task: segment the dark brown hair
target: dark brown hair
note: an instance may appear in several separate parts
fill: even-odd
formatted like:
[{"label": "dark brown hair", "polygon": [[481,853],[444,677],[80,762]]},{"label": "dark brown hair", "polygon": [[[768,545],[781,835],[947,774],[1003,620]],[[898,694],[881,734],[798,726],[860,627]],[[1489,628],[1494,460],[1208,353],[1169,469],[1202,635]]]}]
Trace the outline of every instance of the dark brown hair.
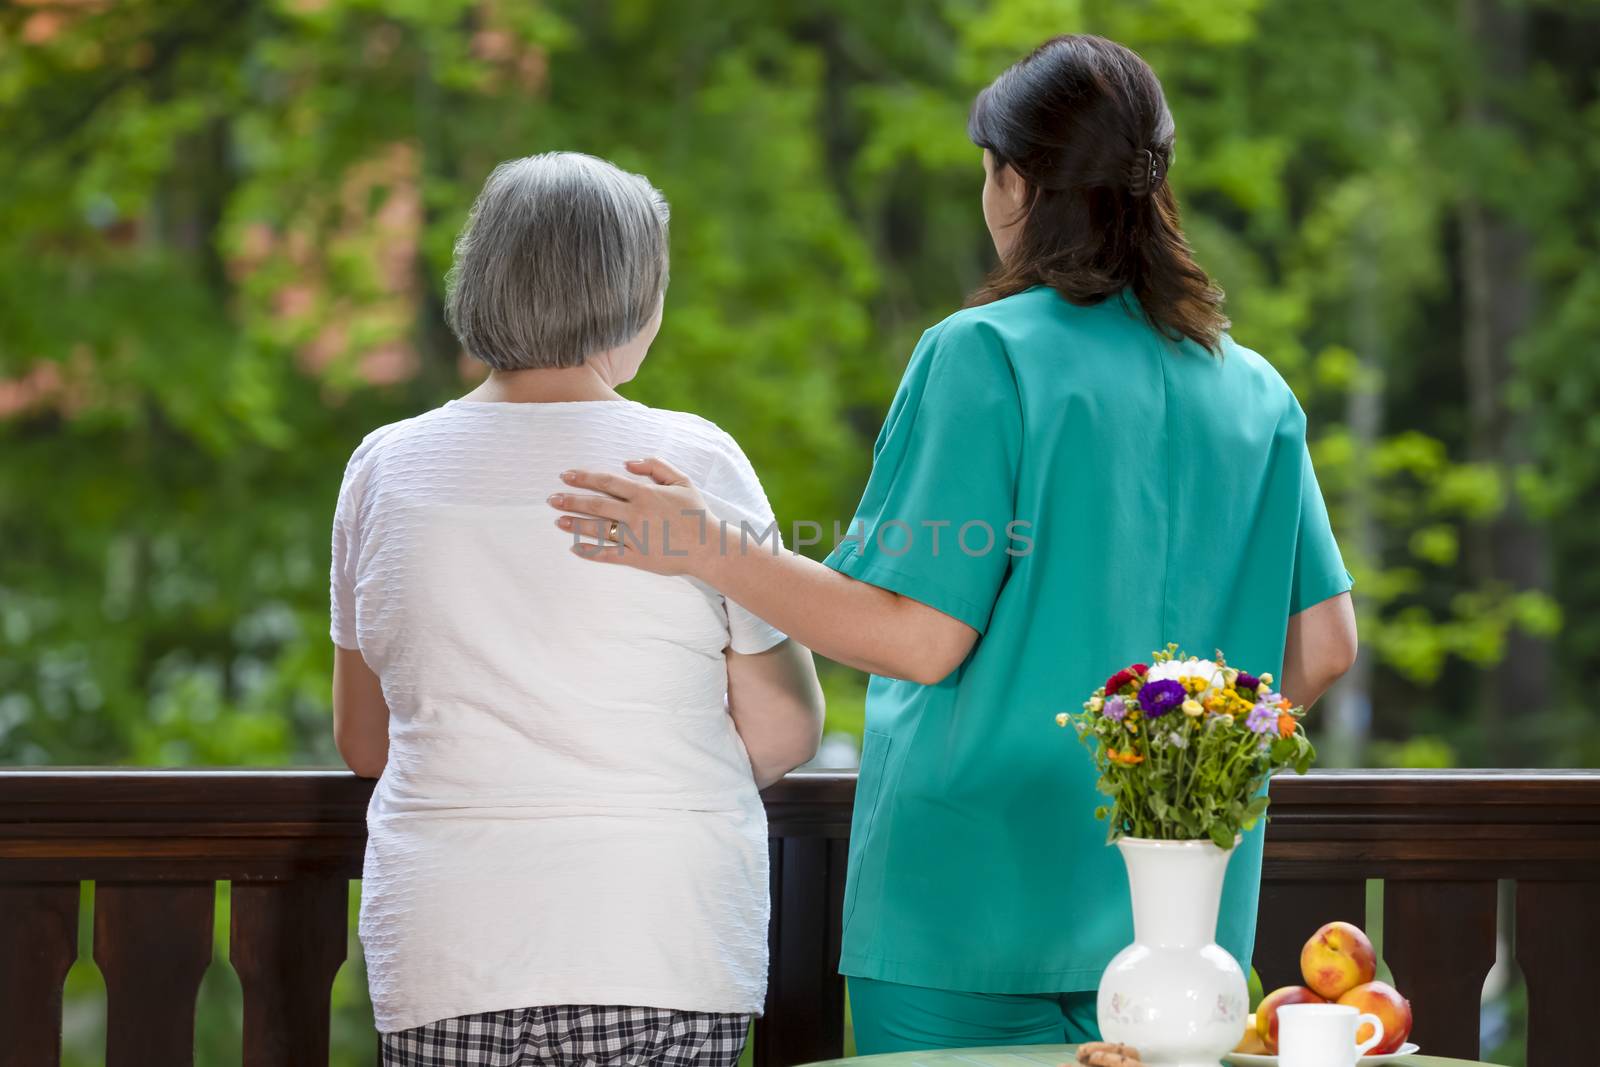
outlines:
[{"label": "dark brown hair", "polygon": [[1048,285],[1073,304],[1093,305],[1130,287],[1153,326],[1174,340],[1188,338],[1215,352],[1228,321],[1222,310],[1223,294],[1194,260],[1180,228],[1177,202],[1164,176],[1173,159],[1174,124],[1159,81],[1147,63],[1126,47],[1093,35],[1066,35],[1051,39],[1004,72],[977,96],[969,118],[968,136],[1027,183],[1021,230],[1008,254],[970,301],[975,305],[1007,297],[1035,285]]}]

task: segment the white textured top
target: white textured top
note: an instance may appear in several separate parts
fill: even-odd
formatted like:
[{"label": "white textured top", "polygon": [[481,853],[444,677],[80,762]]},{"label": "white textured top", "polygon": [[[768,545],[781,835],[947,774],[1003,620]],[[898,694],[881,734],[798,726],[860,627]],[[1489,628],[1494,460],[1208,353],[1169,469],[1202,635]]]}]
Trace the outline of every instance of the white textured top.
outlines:
[{"label": "white textured top", "polygon": [[698,582],[578,559],[545,498],[563,487],[559,472],[578,467],[621,472],[624,459],[659,456],[691,476],[719,517],[765,527],[773,518],[757,476],[733,439],[703,418],[622,401],[527,404],[457,402],[369,434],[353,455],[343,481],[333,531],[331,636],[340,647],[357,648],[380,678],[391,714],[389,758],[369,807],[360,928],[378,1030],[387,1033],[462,1014],[562,1003],[632,1005],[712,1012],[759,1012],[764,999],[769,906],[766,822],[746,753],[727,712],[724,649],[750,654],[776,645],[783,635]]}]

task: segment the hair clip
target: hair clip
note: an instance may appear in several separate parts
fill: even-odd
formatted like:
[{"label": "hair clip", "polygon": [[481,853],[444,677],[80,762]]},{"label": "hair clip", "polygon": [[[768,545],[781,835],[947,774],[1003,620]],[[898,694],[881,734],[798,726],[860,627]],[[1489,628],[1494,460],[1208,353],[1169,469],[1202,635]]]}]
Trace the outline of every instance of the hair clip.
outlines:
[{"label": "hair clip", "polygon": [[1165,173],[1164,161],[1160,155],[1148,149],[1142,149],[1135,155],[1129,176],[1130,193],[1139,197],[1147,197],[1154,193],[1164,179]]}]

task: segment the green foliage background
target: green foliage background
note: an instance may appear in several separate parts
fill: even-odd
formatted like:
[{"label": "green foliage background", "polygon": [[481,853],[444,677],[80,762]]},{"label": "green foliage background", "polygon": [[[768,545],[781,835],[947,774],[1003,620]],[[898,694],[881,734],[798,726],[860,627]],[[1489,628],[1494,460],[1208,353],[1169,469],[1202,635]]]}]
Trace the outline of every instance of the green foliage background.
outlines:
[{"label": "green foliage background", "polygon": [[[976,200],[982,173],[963,121],[975,89],[1048,34],[1091,29],[1135,46],[1164,77],[1180,132],[1174,181],[1200,258],[1228,290],[1236,336],[1281,367],[1311,414],[1318,467],[1358,586],[1364,659],[1311,726],[1326,757],[1345,764],[1600,765],[1590,686],[1600,684],[1600,358],[1600,82],[1600,5],[1588,0],[1207,0],[607,0],[30,0],[0,9],[0,754],[5,763],[328,764],[326,593],[328,524],[343,460],[366,431],[464,391],[461,357],[438,315],[451,243],[478,185],[496,161],[549,148],[584,149],[648,174],[672,200],[674,261],[665,330],[630,396],[711,416],[744,443],[784,520],[848,518],[867,471],[870,443],[916,334],[960,304],[991,259]],[[835,729],[859,730],[862,680],[841,669],[828,675]]]}]

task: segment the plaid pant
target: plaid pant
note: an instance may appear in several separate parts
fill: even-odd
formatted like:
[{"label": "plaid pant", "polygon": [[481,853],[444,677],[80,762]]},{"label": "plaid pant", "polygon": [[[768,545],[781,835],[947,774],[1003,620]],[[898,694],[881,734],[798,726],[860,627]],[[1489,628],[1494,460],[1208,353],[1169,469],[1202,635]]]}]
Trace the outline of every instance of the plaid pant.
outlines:
[{"label": "plaid pant", "polygon": [[740,1060],[752,1016],[741,1014],[716,1014],[627,1006],[556,1005],[481,1013],[440,1020],[415,1028],[382,1035],[382,1067],[732,1067]]}]

